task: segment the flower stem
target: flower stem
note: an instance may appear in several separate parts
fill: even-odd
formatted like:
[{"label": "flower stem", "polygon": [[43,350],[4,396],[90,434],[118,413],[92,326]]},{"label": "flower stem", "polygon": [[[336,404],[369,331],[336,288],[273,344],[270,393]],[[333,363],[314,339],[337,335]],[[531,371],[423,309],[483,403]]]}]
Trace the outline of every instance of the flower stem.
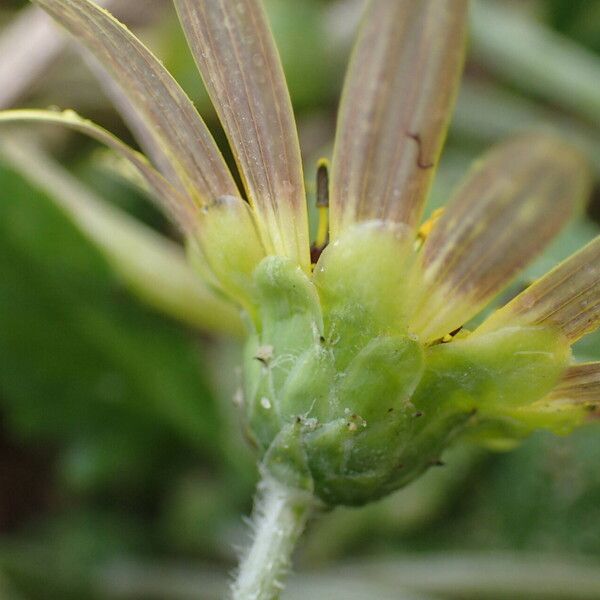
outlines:
[{"label": "flower stem", "polygon": [[314,503],[313,497],[305,491],[289,488],[267,476],[259,483],[252,520],[254,539],[252,544],[241,563],[237,577],[232,588],[232,600],[272,600],[278,598],[283,586],[283,579],[290,567],[292,552],[303,530]]}]

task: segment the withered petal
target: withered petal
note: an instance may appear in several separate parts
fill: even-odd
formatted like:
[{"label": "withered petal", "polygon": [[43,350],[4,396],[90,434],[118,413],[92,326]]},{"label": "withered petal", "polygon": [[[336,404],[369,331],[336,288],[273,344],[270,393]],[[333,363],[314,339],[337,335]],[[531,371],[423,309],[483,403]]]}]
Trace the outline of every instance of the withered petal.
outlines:
[{"label": "withered petal", "polygon": [[340,106],[332,167],[331,212],[332,238],[337,238],[351,223],[377,219],[403,222],[414,228],[418,223],[444,140],[463,65],[468,4],[465,0],[377,0],[370,2],[366,10],[348,69]]},{"label": "withered petal", "polygon": [[298,138],[289,95],[280,59],[260,0],[175,0],[181,23],[208,91],[230,142],[251,204],[255,207],[265,246],[271,250],[294,259],[306,270],[310,268],[307,209]]},{"label": "withered petal", "polygon": [[185,93],[156,57],[124,26],[106,11],[90,0],[31,0],[44,9],[91,51],[95,57],[111,74],[138,113],[140,123],[144,124],[148,135],[160,149],[169,162],[171,169],[168,175],[183,192],[200,204],[206,203],[224,194],[238,195],[237,187],[210,133]]},{"label": "withered petal", "polygon": [[476,163],[455,192],[447,207],[424,244],[420,258],[423,280],[422,301],[413,320],[414,331],[426,339],[435,339],[462,325],[476,314],[546,247],[573,214],[587,193],[589,180],[585,162],[574,149],[560,139],[545,133],[532,133],[517,136],[498,145]]},{"label": "withered petal", "polygon": [[597,329],[600,324],[600,236],[597,236],[593,241],[564,261],[540,279],[535,282],[505,306],[494,313],[483,323],[477,331],[487,331],[509,324],[544,324],[559,330],[572,342]]}]

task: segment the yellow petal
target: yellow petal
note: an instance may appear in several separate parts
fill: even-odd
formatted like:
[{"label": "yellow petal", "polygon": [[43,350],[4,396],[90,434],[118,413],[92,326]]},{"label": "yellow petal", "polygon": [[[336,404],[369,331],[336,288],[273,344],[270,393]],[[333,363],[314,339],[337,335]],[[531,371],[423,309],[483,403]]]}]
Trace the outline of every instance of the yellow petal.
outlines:
[{"label": "yellow petal", "polygon": [[217,111],[234,152],[251,204],[256,210],[265,245],[269,250],[293,259],[307,271],[310,267],[307,210],[298,139],[289,96],[280,60],[261,3],[257,0],[175,0],[182,25],[206,86]]},{"label": "yellow petal", "polygon": [[109,71],[138,113],[140,123],[144,123],[147,135],[162,152],[169,164],[170,170],[166,175],[183,191],[202,204],[225,194],[238,195],[238,190],[217,147],[208,130],[186,94],[154,55],[123,25],[103,9],[90,0],[31,0],[44,9],[89,49],[99,62]]},{"label": "yellow petal", "polygon": [[600,235],[586,246],[563,262],[520,294],[505,306],[494,313],[479,327],[478,332],[487,331],[501,327],[507,324],[546,324],[561,331],[572,342],[596,329],[600,324]]},{"label": "yellow petal", "polygon": [[463,64],[467,9],[467,0],[374,0],[369,3],[350,62],[340,107],[332,168],[331,218],[332,238],[336,238],[352,223],[375,219],[403,222],[415,228],[419,220],[445,136]]},{"label": "yellow petal", "polygon": [[438,338],[462,325],[471,318],[511,281],[524,267],[542,251],[572,215],[588,191],[588,175],[584,162],[572,148],[552,135],[538,133],[518,136],[499,145],[474,166],[453,196],[441,217],[423,245],[420,259],[423,281],[422,300],[412,322],[413,331],[427,340]]}]

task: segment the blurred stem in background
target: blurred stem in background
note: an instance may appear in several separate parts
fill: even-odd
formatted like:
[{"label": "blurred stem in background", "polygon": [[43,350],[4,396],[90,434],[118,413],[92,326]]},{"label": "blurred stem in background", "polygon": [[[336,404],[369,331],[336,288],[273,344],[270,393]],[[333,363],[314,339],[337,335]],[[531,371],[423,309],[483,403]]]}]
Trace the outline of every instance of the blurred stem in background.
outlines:
[{"label": "blurred stem in background", "polygon": [[[68,46],[69,40],[56,26],[50,17],[39,8],[31,6],[22,10],[14,20],[3,28],[0,37],[0,89],[0,109],[7,108],[13,105],[26,93],[37,78],[42,76],[48,68]],[[129,21],[140,16],[141,11],[146,19],[153,14],[146,5],[144,12],[139,10],[141,3],[137,0],[95,0],[98,4],[110,10],[122,19]],[[28,40],[27,44],[21,43],[24,38]]]},{"label": "blurred stem in background", "polygon": [[168,315],[202,330],[240,335],[242,331],[242,324],[237,310],[223,299],[217,296],[189,267],[179,246],[155,232],[99,198],[73,178],[38,147],[24,138],[12,135],[10,140],[3,140],[0,146],[0,154],[34,185],[48,194],[68,215],[87,237],[99,248],[127,287],[144,301]]},{"label": "blurred stem in background", "polygon": [[[29,7],[21,12],[14,20],[2,30],[0,37],[0,55],[2,59],[0,63],[0,108],[6,108],[12,106],[28,89],[32,83],[62,51],[66,45],[66,40],[64,36],[60,35],[50,18],[42,11],[35,7]],[[21,40],[26,36],[30,43],[24,45]],[[105,6],[111,2],[104,2]]]},{"label": "blurred stem in background", "polygon": [[471,11],[472,23],[471,36],[473,56],[494,74],[525,91],[563,108],[595,125],[600,122],[600,95],[597,90],[600,79],[600,67],[596,58],[581,47],[533,20],[525,18],[513,9],[505,7],[502,2],[479,0],[473,3]]},{"label": "blurred stem in background", "polygon": [[[300,574],[291,578],[283,600],[295,600],[310,598],[353,599],[376,598],[380,600],[425,600],[458,598],[464,600],[597,600],[600,583],[600,576],[597,563],[584,560],[569,560],[559,557],[540,555],[500,553],[457,553],[452,555],[423,553],[419,555],[389,555],[377,556],[358,562],[341,564],[334,569]],[[145,565],[137,563],[118,562],[97,573],[96,581],[104,596],[112,600],[132,600],[136,598],[182,600],[209,600],[221,598],[227,584],[227,575],[210,570],[189,570],[167,565]]]},{"label": "blurred stem in background", "polygon": [[[483,145],[487,145],[516,131],[527,129],[558,129],[561,135],[568,139],[585,153],[594,171],[595,178],[600,181],[600,130],[592,128],[574,117],[545,108],[524,97],[513,94],[490,82],[474,81],[467,78],[461,88],[452,124],[452,133],[459,138],[471,140]],[[489,119],[491,114],[495,115],[493,119]]]}]

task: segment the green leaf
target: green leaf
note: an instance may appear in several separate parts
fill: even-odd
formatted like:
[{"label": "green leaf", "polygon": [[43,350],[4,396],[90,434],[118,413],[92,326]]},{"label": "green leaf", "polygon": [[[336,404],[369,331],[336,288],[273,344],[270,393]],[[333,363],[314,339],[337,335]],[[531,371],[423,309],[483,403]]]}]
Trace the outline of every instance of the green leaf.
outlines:
[{"label": "green leaf", "polygon": [[47,197],[31,187],[9,169],[1,167],[0,177],[0,398],[11,428],[26,436],[66,439],[84,438],[91,433],[118,431],[134,437],[138,434],[151,443],[166,437],[203,451],[215,449],[219,433],[219,420],[202,375],[195,345],[180,327],[147,311],[125,294],[104,258]]},{"label": "green leaf", "polygon": [[437,529],[431,543],[436,544],[440,541],[446,549],[449,535],[459,547],[508,548],[536,551],[600,555],[600,473],[598,469],[600,458],[600,423],[595,422],[561,438],[543,431],[533,436],[512,452],[496,456],[481,473],[476,485],[470,487],[462,506],[452,520]]},{"label": "green leaf", "polygon": [[[95,195],[90,189],[82,185],[34,144],[13,134],[10,140],[3,140],[0,146],[0,155],[36,188],[43,191],[71,220],[106,259],[124,284],[140,298],[155,308],[183,322],[205,330],[238,335],[242,329],[238,308],[229,303],[195,272],[186,261],[182,248]],[[214,279],[202,256],[197,265],[209,282]]]}]

